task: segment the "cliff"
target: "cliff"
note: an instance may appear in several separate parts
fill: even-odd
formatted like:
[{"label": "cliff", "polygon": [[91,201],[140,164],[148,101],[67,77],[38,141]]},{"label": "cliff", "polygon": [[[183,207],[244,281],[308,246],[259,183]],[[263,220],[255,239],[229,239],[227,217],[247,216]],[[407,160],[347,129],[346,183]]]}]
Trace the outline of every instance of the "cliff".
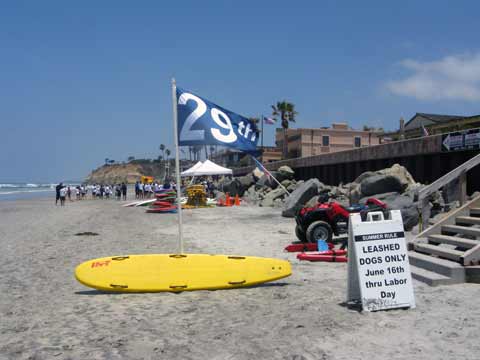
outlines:
[{"label": "cliff", "polygon": [[159,162],[143,161],[138,161],[138,160],[123,164],[104,165],[92,171],[85,180],[86,183],[96,183],[111,184],[124,182],[129,183],[134,183],[139,180],[141,176],[152,176],[158,180],[163,181],[165,175],[164,164]]}]

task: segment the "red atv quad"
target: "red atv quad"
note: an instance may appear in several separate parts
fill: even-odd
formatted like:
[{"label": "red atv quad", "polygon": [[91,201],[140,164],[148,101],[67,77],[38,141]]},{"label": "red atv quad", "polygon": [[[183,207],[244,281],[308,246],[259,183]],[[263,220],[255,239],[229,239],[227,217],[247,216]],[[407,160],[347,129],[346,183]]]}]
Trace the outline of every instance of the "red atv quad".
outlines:
[{"label": "red atv quad", "polygon": [[387,205],[381,201],[375,198],[369,198],[364,205],[357,205],[346,207],[335,201],[328,201],[328,196],[319,197],[319,202],[313,207],[305,207],[298,211],[295,217],[296,223],[295,233],[298,239],[303,242],[311,242],[315,243],[319,240],[323,240],[327,242],[331,242],[334,233],[336,236],[347,233],[348,229],[348,221],[350,213],[360,213],[364,219],[368,212],[377,211],[382,211],[387,217]]}]

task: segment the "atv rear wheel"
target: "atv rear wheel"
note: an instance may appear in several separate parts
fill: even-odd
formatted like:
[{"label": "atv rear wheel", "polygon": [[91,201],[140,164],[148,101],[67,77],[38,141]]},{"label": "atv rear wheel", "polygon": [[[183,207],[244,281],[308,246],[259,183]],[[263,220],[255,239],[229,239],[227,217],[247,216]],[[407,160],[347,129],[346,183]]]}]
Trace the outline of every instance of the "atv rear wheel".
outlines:
[{"label": "atv rear wheel", "polygon": [[303,231],[299,225],[296,225],[295,230],[296,237],[302,242],[307,242],[305,232]]},{"label": "atv rear wheel", "polygon": [[308,226],[306,233],[306,241],[316,243],[318,240],[322,240],[326,242],[331,242],[333,232],[331,226],[327,223],[323,221],[315,221]]}]

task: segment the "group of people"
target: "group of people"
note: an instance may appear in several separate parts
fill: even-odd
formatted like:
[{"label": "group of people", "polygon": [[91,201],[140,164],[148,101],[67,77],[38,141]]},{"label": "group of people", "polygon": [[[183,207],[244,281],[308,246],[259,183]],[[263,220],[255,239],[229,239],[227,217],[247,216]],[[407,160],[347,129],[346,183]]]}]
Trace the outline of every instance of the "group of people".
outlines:
[{"label": "group of people", "polygon": [[75,186],[65,185],[63,183],[59,183],[55,188],[56,192],[56,199],[55,204],[58,205],[59,200],[61,206],[64,206],[67,199],[72,201],[72,195],[74,194],[77,200],[81,200],[85,198],[90,190],[93,199],[108,199],[115,194],[116,200],[126,200],[127,196],[127,186],[125,183],[113,185],[96,184],[90,185],[79,185]]},{"label": "group of people", "polygon": [[[72,194],[75,194],[77,200],[83,200],[90,191],[93,199],[108,199],[114,196],[118,200],[127,200],[127,187],[126,183],[108,185],[100,184],[72,186],[61,183],[56,186],[56,200],[55,204],[58,205],[59,200],[61,206],[64,206],[66,199],[71,200]],[[138,181],[135,184],[135,199],[148,199],[153,198],[155,193],[164,190],[172,189],[176,191],[176,184],[166,179],[162,186],[159,182],[145,183]],[[198,178],[193,179],[193,183],[204,185],[207,196],[214,197],[214,193],[216,189],[213,179]],[[187,184],[182,180],[182,188],[185,188]]]},{"label": "group of people", "polygon": [[55,187],[56,193],[56,200],[55,204],[58,205],[59,200],[61,206],[64,206],[67,198],[71,201],[72,199],[72,194],[75,194],[77,200],[84,199],[88,191],[86,185],[71,186],[69,185],[65,186],[62,182]]},{"label": "group of people", "polygon": [[175,183],[171,183],[167,179],[162,186],[157,182],[147,183],[143,183],[138,180],[135,184],[135,199],[148,199],[153,197],[155,193],[161,190],[175,189]]},{"label": "group of people", "polygon": [[126,200],[127,196],[127,186],[124,182],[120,184],[108,185],[101,184],[97,184],[91,185],[92,191],[92,198],[95,199],[104,199],[102,198],[108,199],[114,195],[117,200],[122,200],[120,199]]}]

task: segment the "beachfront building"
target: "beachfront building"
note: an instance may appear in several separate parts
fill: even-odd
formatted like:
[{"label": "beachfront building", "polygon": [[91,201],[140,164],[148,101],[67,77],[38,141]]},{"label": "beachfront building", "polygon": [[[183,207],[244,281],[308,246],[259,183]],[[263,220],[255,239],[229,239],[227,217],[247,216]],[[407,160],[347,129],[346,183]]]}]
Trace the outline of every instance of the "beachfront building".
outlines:
[{"label": "beachfront building", "polygon": [[262,148],[262,152],[261,159],[262,163],[267,163],[281,160],[282,158],[282,153],[281,149],[274,146],[265,146]]},{"label": "beachfront building", "polygon": [[[356,130],[349,127],[347,123],[333,123],[331,127],[287,129],[288,154],[288,158],[293,158],[313,156],[328,153],[365,147],[380,144],[380,138],[381,132],[375,129],[369,130]],[[284,129],[278,128],[275,135],[276,144],[278,149],[282,149],[284,140]]]},{"label": "beachfront building", "polygon": [[241,166],[245,166],[249,164],[248,162],[244,164],[245,163],[240,164],[240,160],[245,156],[245,153],[234,149],[223,148],[211,154],[210,159],[211,161],[224,167],[231,168],[239,167]]},{"label": "beachfront building", "polygon": [[[233,149],[222,149],[216,152],[211,155],[211,160],[216,163],[222,166],[230,168],[235,168],[249,165],[253,165],[253,161],[249,155],[243,152]],[[276,147],[272,146],[264,146],[263,148],[259,146],[258,149],[262,153],[257,157],[262,163],[266,163],[281,160],[282,158],[281,150]]]},{"label": "beachfront building", "polygon": [[399,130],[383,134],[383,138],[386,140],[398,140],[421,137],[422,136],[439,134],[480,127],[480,115],[466,116],[422,113],[416,113],[406,124],[402,117],[400,120]]}]

